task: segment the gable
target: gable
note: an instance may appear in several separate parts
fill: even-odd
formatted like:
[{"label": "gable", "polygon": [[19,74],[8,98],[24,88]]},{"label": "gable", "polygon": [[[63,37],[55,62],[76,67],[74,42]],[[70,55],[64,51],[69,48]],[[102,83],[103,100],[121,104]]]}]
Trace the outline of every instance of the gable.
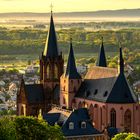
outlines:
[{"label": "gable", "polygon": [[108,97],[108,98],[106,102],[113,103],[133,103],[137,102],[137,99],[135,95],[131,89],[126,79],[124,74],[122,72],[118,77],[113,87],[109,96]]}]

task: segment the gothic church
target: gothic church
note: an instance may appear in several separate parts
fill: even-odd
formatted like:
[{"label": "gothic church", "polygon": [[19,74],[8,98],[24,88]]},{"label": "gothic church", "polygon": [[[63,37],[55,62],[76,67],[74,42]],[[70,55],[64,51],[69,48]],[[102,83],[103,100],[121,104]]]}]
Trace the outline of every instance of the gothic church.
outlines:
[{"label": "gothic church", "polygon": [[40,84],[26,85],[22,78],[20,90],[17,96],[17,115],[27,115],[38,116],[40,108],[42,110],[42,114],[47,112],[51,109],[51,105],[55,104],[60,106],[60,108],[65,108],[71,110],[81,108],[87,108],[89,112],[90,117],[95,128],[101,131],[105,129],[105,127],[109,126],[117,128],[121,131],[134,132],[140,135],[140,107],[138,99],[132,90],[128,83],[124,73],[124,61],[123,57],[122,48],[120,48],[118,69],[108,68],[107,65],[103,41],[101,45],[99,55],[96,66],[91,67],[88,71],[84,78],[77,72],[73,48],[71,40],[67,66],[64,72],[64,60],[62,54],[58,49],[54,23],[52,12],[51,14],[50,25],[49,29],[45,48],[40,59]]}]

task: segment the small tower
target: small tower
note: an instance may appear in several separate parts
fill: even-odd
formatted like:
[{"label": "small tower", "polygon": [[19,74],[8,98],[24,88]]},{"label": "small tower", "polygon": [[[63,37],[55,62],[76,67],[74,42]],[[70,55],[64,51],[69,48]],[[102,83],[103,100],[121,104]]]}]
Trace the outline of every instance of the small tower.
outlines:
[{"label": "small tower", "polygon": [[70,47],[68,59],[67,65],[65,73],[61,76],[60,81],[60,105],[69,109],[73,109],[74,97],[81,84],[82,80],[80,75],[77,71],[76,67],[74,54],[72,44],[72,38],[70,41]]},{"label": "small tower", "polygon": [[103,36],[102,38],[102,42],[100,48],[100,50],[98,58],[96,65],[97,66],[103,67],[107,67],[106,59],[104,47],[103,40]]},{"label": "small tower", "polygon": [[[56,96],[52,94],[54,94],[53,91],[55,87],[60,85],[60,78],[63,73],[64,60],[63,59],[62,53],[59,53],[59,51],[57,43],[57,39],[56,35],[55,28],[54,24],[52,11],[51,10],[50,24],[48,32],[46,44],[40,60],[40,82],[43,84],[46,97],[47,100],[52,103],[56,103],[54,101],[54,96]],[[60,100],[56,101],[59,102],[59,101]]]},{"label": "small tower", "polygon": [[119,53],[118,66],[118,74],[123,73],[124,73],[124,61],[122,51],[122,47],[120,45],[120,49],[119,47],[120,50],[119,51],[120,55]]}]

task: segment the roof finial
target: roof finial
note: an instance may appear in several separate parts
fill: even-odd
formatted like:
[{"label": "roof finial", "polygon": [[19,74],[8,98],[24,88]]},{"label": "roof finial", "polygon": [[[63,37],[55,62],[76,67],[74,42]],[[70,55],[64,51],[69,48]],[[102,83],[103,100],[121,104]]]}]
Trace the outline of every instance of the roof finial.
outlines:
[{"label": "roof finial", "polygon": [[52,2],[50,6],[51,10],[51,15],[53,11],[53,5]]}]

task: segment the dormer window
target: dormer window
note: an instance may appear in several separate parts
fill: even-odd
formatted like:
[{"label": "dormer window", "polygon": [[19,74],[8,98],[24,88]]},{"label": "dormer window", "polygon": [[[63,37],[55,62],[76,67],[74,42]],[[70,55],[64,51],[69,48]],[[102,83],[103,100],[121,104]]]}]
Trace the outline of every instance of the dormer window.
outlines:
[{"label": "dormer window", "polygon": [[69,122],[69,128],[70,130],[74,129],[74,123],[73,122]]},{"label": "dormer window", "polygon": [[81,127],[82,129],[86,128],[86,122],[82,121],[84,122],[81,122]]},{"label": "dormer window", "polygon": [[104,96],[105,98],[108,94],[108,91],[105,91]]},{"label": "dormer window", "polygon": [[98,89],[96,89],[94,93],[95,96],[98,92]]}]

